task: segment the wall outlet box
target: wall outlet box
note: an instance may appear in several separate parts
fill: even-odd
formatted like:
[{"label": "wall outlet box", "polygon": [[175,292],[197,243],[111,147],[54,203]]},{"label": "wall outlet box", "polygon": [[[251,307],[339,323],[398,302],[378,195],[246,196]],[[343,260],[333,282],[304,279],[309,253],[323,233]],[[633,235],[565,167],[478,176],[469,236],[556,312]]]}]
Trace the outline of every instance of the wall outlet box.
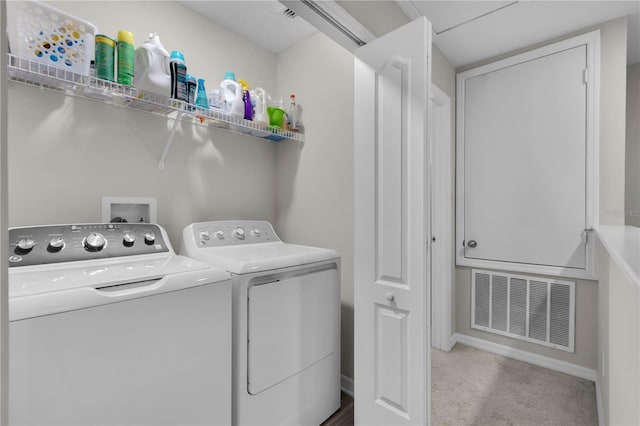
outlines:
[{"label": "wall outlet box", "polygon": [[102,196],[102,223],[118,222],[139,223],[157,223],[157,200],[154,198],[120,197]]}]

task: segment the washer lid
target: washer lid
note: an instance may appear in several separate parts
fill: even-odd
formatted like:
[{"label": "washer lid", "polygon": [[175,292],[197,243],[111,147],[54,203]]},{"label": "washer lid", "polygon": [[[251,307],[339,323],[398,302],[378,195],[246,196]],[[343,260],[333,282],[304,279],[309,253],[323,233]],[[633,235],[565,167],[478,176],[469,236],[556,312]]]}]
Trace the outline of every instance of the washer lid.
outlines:
[{"label": "washer lid", "polygon": [[231,273],[238,274],[245,274],[297,266],[339,258],[339,254],[334,250],[322,248],[290,244],[279,241],[268,243],[258,243],[235,246],[209,247],[196,247],[186,246],[186,255],[219,267]]},{"label": "washer lid", "polygon": [[122,285],[162,278],[171,275],[197,271],[201,271],[202,282],[185,282],[183,288],[229,279],[228,275],[222,270],[186,257],[172,254],[160,254],[158,255],[146,255],[116,259],[70,262],[54,265],[28,266],[9,270],[9,299],[14,298],[54,292],[60,292],[83,287],[94,288],[99,288]]},{"label": "washer lid", "polygon": [[80,261],[56,265],[30,266],[11,269],[9,273],[9,320],[14,321],[66,312],[183,290],[204,285],[230,285],[230,276],[221,269],[182,256],[172,255],[145,255],[128,258],[127,261],[119,260]]}]

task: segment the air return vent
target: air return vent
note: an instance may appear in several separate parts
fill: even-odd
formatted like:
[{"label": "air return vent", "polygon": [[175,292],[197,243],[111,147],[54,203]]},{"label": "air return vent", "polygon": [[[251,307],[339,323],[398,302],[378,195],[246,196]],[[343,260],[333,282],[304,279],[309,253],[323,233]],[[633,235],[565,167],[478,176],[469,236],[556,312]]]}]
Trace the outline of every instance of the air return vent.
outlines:
[{"label": "air return vent", "polygon": [[567,351],[574,352],[575,309],[575,282],[540,279],[542,278],[499,273],[472,269],[472,328],[478,329]]},{"label": "air return vent", "polygon": [[298,16],[297,15],[296,12],[285,6],[282,6],[276,10],[276,13],[282,14],[284,16],[291,19],[292,19]]}]

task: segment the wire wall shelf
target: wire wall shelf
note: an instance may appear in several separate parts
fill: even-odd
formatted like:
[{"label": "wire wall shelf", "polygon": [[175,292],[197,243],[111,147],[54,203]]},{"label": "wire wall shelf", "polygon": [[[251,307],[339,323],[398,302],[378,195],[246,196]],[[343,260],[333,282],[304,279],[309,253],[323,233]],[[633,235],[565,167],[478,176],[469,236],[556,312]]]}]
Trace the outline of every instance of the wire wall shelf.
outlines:
[{"label": "wire wall shelf", "polygon": [[164,169],[164,160],[175,131],[178,122],[190,122],[194,124],[219,128],[236,133],[245,134],[273,141],[278,141],[287,139],[304,143],[304,134],[288,131],[228,115],[219,110],[213,109],[204,109],[188,103],[163,96],[137,90],[136,88],[76,73],[44,64],[14,55],[8,54],[8,74],[10,79],[18,82],[63,92],[68,95],[92,99],[113,105],[161,115],[176,121],[172,129],[171,134],[159,166]]}]

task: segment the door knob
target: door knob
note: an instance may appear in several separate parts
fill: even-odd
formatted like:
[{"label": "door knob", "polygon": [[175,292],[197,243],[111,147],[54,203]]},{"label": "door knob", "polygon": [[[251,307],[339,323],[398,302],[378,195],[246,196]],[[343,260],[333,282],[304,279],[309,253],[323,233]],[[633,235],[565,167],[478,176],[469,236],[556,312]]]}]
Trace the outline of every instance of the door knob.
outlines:
[{"label": "door knob", "polygon": [[474,240],[470,240],[467,244],[469,248],[476,248],[477,246],[477,242]]},{"label": "door knob", "polygon": [[385,298],[390,302],[393,302],[395,298],[394,294],[392,292],[388,292],[385,294]]}]

